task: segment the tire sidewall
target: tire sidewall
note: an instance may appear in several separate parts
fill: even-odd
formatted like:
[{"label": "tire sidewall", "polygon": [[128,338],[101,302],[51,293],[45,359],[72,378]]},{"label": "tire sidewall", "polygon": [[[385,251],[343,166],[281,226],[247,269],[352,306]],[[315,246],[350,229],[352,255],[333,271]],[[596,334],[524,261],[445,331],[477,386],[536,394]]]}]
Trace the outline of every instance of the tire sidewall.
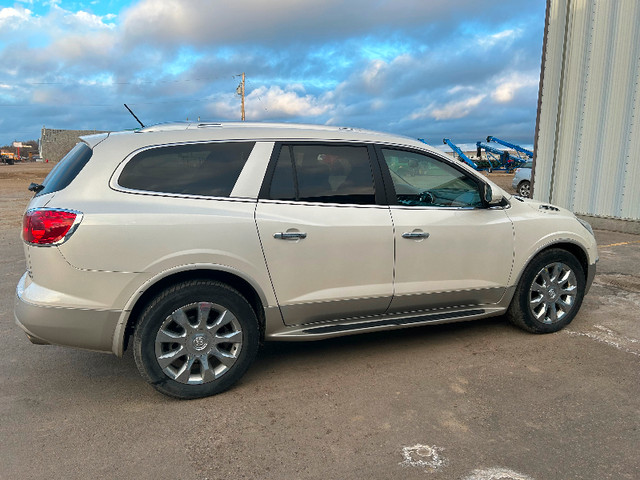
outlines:
[{"label": "tire sidewall", "polygon": [[[134,335],[134,355],[138,368],[145,379],[161,392],[181,399],[199,398],[216,394],[228,389],[239,380],[249,367],[256,355],[259,343],[259,333],[256,315],[251,306],[240,293],[223,284],[209,281],[194,281],[176,285],[163,292],[152,301],[142,314]],[[189,385],[178,382],[168,377],[157,362],[155,351],[155,338],[160,327],[169,314],[186,305],[205,301],[217,304],[232,312],[240,324],[243,334],[243,338],[241,351],[234,365],[219,378],[201,385]]]}]

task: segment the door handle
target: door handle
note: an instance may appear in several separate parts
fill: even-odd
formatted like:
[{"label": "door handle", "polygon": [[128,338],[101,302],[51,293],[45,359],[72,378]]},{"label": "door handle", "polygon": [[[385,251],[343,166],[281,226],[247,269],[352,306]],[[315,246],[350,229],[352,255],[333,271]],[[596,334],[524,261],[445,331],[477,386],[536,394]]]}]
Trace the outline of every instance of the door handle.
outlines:
[{"label": "door handle", "polygon": [[408,239],[414,239],[427,238],[429,237],[429,233],[425,232],[406,232],[402,234],[402,237]]},{"label": "door handle", "polygon": [[292,240],[305,239],[307,236],[307,234],[303,232],[277,232],[279,233],[274,233],[273,237],[276,239],[288,240]]}]

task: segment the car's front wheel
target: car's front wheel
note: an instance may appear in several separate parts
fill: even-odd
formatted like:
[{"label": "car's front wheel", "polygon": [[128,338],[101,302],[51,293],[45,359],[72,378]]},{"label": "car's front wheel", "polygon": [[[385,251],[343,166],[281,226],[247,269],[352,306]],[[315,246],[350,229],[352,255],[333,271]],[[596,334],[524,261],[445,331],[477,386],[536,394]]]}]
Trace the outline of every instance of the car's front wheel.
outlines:
[{"label": "car's front wheel", "polygon": [[152,300],[143,312],[134,334],[134,357],[140,373],[155,388],[164,394],[183,399],[198,398],[216,394],[226,390],[239,380],[251,364],[258,350],[259,340],[258,322],[253,308],[240,293],[224,284],[207,280],[193,280],[177,284],[163,291]]},{"label": "car's front wheel", "polygon": [[524,271],[507,313],[508,319],[514,324],[528,331],[535,333],[549,333],[559,331],[572,321],[580,308],[585,290],[585,274],[580,262],[570,253],[561,249],[551,249],[543,252],[533,259]]},{"label": "car's front wheel", "polygon": [[530,182],[526,180],[525,180],[521,182],[520,182],[517,189],[519,195],[526,198],[530,198],[531,192]]}]

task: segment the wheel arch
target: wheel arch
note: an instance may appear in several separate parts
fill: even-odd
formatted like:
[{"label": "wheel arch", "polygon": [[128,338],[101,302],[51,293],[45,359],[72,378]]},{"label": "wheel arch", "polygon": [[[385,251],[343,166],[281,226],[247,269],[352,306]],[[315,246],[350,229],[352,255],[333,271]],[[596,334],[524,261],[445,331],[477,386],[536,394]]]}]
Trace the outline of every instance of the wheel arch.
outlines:
[{"label": "wheel arch", "polygon": [[536,257],[545,252],[554,249],[562,249],[573,255],[578,261],[583,269],[583,273],[586,281],[589,264],[588,255],[585,249],[577,243],[565,240],[560,240],[555,242],[544,245],[539,248],[532,254],[529,257],[521,269],[513,285],[516,286],[520,283],[522,275],[526,269]]},{"label": "wheel arch", "polygon": [[169,272],[148,281],[138,293],[137,298],[133,299],[133,304],[124,312],[126,316],[121,319],[114,335],[113,344],[113,352],[120,357],[127,348],[134,331],[140,315],[146,306],[158,293],[174,284],[189,280],[196,280],[200,279],[218,281],[233,288],[243,295],[253,308],[259,323],[259,329],[261,341],[264,337],[266,319],[265,310],[267,300],[263,292],[256,286],[237,272],[227,269],[221,266],[214,266],[207,268],[200,266],[194,266],[190,268]]},{"label": "wheel arch", "polygon": [[[532,333],[553,333],[563,328],[571,322],[576,315],[588,290],[588,271],[589,263],[587,251],[579,244],[565,240],[560,240],[543,246],[530,256],[520,272],[516,283],[513,287],[513,293],[506,314],[509,321],[516,326]],[[532,277],[527,277],[527,283],[522,285],[523,277],[527,271],[536,272],[540,266],[536,266],[533,270],[529,270],[531,266],[547,252],[557,250],[539,265],[549,265],[545,263],[553,259],[558,255],[571,256],[583,269],[582,282],[584,282],[582,290],[577,289],[573,296],[577,306],[571,301],[568,310],[562,309],[565,315],[561,317],[554,316],[550,318],[550,322],[540,321],[538,315],[532,314],[536,317],[532,319],[531,305],[528,296],[530,289],[530,281],[534,281],[538,273]],[[557,307],[555,296],[550,300],[543,297],[538,301],[545,304],[542,314],[546,314],[549,302],[553,302],[555,306],[553,310],[555,312]],[[577,270],[575,277],[579,277]]]}]

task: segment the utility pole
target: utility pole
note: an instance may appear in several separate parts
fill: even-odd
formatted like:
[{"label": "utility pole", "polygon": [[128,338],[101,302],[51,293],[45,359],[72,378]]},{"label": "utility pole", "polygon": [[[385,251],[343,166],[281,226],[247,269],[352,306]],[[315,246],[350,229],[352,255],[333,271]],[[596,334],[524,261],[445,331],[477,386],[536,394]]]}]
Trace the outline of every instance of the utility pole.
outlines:
[{"label": "utility pole", "polygon": [[240,84],[237,88],[236,93],[241,96],[241,120],[245,122],[245,73],[244,71],[241,75],[242,79]]}]

